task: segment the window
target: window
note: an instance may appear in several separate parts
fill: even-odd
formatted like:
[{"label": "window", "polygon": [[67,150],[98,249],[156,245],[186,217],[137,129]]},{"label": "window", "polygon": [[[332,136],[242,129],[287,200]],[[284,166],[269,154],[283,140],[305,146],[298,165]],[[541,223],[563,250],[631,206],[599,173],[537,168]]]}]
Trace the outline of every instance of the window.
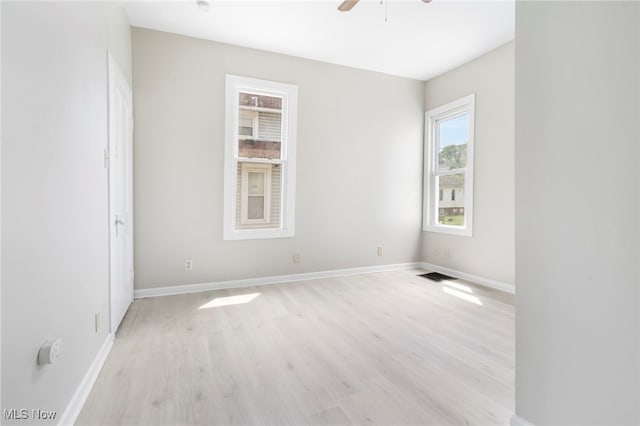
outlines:
[{"label": "window", "polygon": [[425,120],[425,170],[423,218],[423,230],[466,236],[472,236],[473,186],[473,159],[475,94],[463,98],[427,112]]},{"label": "window", "polygon": [[290,237],[294,235],[295,155],[297,103],[297,86],[236,76],[226,75],[226,104],[224,236],[226,240]]}]

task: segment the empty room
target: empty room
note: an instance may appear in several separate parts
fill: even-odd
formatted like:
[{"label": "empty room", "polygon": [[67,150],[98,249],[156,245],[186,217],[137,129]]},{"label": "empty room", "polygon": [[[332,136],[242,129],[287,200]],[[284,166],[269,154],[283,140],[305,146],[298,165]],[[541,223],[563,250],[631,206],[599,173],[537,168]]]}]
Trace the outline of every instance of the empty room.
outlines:
[{"label": "empty room", "polygon": [[640,3],[635,1],[485,1],[423,0],[269,1],[190,0],[186,1],[0,1],[1,88],[1,425],[639,425],[640,419]]}]

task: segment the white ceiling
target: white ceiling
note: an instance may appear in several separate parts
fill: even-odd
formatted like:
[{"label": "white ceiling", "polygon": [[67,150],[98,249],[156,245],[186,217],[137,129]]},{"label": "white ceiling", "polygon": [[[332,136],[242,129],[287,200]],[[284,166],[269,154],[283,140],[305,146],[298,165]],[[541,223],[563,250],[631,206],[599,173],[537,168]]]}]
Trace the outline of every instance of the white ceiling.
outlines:
[{"label": "white ceiling", "polygon": [[[491,1],[475,0],[471,1],[435,0],[428,4],[418,0],[387,0],[386,5],[374,0],[362,0],[349,12],[338,12],[337,7],[341,1],[275,1],[211,0],[209,12],[201,12],[195,1],[148,1],[125,2],[131,25],[227,43],[422,80],[428,80],[487,52],[513,39],[515,28],[515,0]],[[388,19],[385,23],[385,7]]]}]

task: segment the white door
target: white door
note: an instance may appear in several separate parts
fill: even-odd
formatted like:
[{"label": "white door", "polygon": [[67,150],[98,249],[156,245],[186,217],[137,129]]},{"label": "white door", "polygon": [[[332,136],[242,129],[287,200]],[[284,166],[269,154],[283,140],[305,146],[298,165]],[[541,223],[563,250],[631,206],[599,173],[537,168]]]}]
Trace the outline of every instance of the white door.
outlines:
[{"label": "white door", "polygon": [[134,273],[133,269],[132,176],[132,132],[133,128],[132,107],[132,91],[123,74],[109,53],[108,58],[108,131],[109,199],[110,235],[110,330],[114,334],[133,300],[133,285]]}]

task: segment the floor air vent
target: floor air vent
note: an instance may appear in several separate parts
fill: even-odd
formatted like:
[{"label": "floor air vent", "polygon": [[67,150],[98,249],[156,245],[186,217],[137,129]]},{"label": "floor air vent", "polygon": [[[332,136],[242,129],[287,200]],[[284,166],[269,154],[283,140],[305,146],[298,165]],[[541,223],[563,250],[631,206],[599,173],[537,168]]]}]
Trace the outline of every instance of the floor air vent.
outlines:
[{"label": "floor air vent", "polygon": [[443,280],[456,280],[457,278],[449,276],[435,272],[430,272],[432,273],[428,273],[417,275],[423,277],[436,282],[439,282]]}]

